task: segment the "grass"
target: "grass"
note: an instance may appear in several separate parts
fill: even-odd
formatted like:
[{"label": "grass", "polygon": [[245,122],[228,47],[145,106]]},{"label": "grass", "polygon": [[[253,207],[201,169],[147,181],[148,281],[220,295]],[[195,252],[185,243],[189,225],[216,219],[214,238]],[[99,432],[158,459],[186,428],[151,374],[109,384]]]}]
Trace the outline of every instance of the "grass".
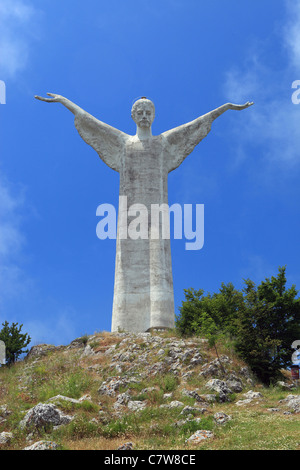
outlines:
[{"label": "grass", "polygon": [[[251,389],[262,392],[264,399],[245,408],[236,407],[235,402],[241,398],[240,394],[233,394],[230,402],[210,404],[205,414],[193,411],[188,422],[175,425],[187,417],[180,414],[185,405],[194,406],[196,399],[182,394],[182,389],[198,390],[199,395],[209,393],[205,386],[209,378],[199,377],[202,365],[198,365],[191,369],[193,376],[185,381],[180,377],[170,372],[164,373],[154,373],[146,377],[138,375],[144,372],[144,366],[134,362],[139,356],[149,351],[149,366],[162,359],[156,353],[163,345],[166,358],[170,343],[178,338],[169,331],[150,333],[163,339],[164,343],[157,346],[150,344],[144,338],[135,340],[136,348],[129,361],[122,363],[123,372],[117,373],[111,366],[111,358],[115,353],[131,351],[131,341],[123,342],[123,337],[103,332],[94,336],[90,343],[88,338],[77,349],[54,351],[36,361],[23,361],[9,368],[0,367],[0,405],[6,404],[11,413],[5,422],[0,424],[0,432],[7,431],[13,432],[14,438],[10,446],[0,447],[6,449],[21,449],[28,445],[25,432],[17,426],[28,409],[57,395],[78,399],[88,393],[93,400],[85,400],[78,404],[62,401],[57,405],[62,411],[75,417],[71,423],[56,430],[51,429],[36,436],[36,440],[43,438],[57,442],[64,449],[115,449],[124,442],[133,441],[136,449],[155,450],[177,450],[189,448],[185,440],[198,429],[213,431],[214,438],[197,445],[195,449],[212,450],[286,450],[299,449],[300,437],[299,414],[284,415],[285,408],[277,403],[289,394],[298,392],[285,391],[278,387],[265,388],[258,384]],[[132,377],[138,378],[140,382],[131,381],[116,393],[130,391],[131,399],[144,401],[148,407],[138,412],[131,412],[125,407],[119,417],[113,406],[117,398],[98,394],[98,389],[104,380],[115,375],[125,375],[127,370],[131,370]],[[233,362],[228,367],[236,371],[244,365],[232,353],[230,343],[219,345],[221,353],[229,356]],[[196,338],[187,339],[198,348],[201,354],[208,361],[215,359],[214,351],[204,343],[198,344]],[[232,420],[221,426],[214,422],[213,415],[220,411],[232,416]],[[89,358],[80,359],[84,344],[90,344],[98,354]],[[159,405],[168,403],[173,400],[182,401],[183,407],[173,409],[161,408]],[[118,346],[110,356],[103,353],[113,345]],[[281,412],[271,412],[267,409],[281,407]],[[171,398],[164,398],[164,393],[171,393]],[[154,390],[141,391],[154,386]],[[200,423],[193,418],[201,418]],[[97,369],[90,367],[96,365]]]}]

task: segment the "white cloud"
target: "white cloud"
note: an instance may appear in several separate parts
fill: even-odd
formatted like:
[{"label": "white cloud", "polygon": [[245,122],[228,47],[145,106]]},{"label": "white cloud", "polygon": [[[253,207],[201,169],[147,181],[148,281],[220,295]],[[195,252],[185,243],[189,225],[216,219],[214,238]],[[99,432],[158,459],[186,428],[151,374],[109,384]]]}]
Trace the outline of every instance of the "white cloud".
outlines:
[{"label": "white cloud", "polygon": [[[241,103],[254,100],[255,105],[245,112],[241,125],[237,124],[236,130],[239,135],[239,141],[243,148],[250,144],[260,146],[261,156],[269,163],[275,163],[288,170],[295,168],[300,162],[300,139],[299,124],[300,106],[292,104],[291,97],[293,92],[291,78],[299,79],[300,69],[300,0],[286,2],[287,10],[287,19],[281,30],[279,38],[283,52],[287,52],[286,66],[280,70],[275,70],[266,59],[268,53],[263,44],[256,43],[256,47],[251,44],[247,60],[242,66],[229,70],[226,75],[226,81],[224,89],[226,100]],[[241,158],[237,156],[237,161]]]},{"label": "white cloud", "polygon": [[41,320],[29,321],[25,321],[23,330],[30,333],[31,339],[31,346],[37,344],[45,343],[57,345],[67,344],[76,338],[76,328],[74,324],[74,318],[78,318],[77,312],[71,307],[66,307],[64,308],[56,309],[55,313]]},{"label": "white cloud", "polygon": [[289,19],[284,29],[283,35],[285,43],[289,56],[290,61],[292,65],[296,71],[300,72],[300,0],[287,0],[287,6],[289,14]]},{"label": "white cloud", "polygon": [[240,271],[240,274],[243,279],[250,279],[257,284],[259,284],[267,278],[269,278],[272,276],[276,276],[278,272],[278,267],[274,267],[270,265],[268,261],[262,256],[258,255],[248,255],[246,266],[242,267]]},{"label": "white cloud", "polygon": [[25,239],[21,230],[21,212],[24,206],[24,198],[22,194],[15,195],[11,186],[4,177],[0,174],[0,305],[2,305],[6,299],[22,292],[28,287],[29,280],[26,280],[23,272],[20,266],[20,260],[22,257],[22,250],[25,243]]},{"label": "white cloud", "polygon": [[0,74],[2,79],[14,78],[18,72],[26,66],[29,55],[31,42],[35,28],[35,19],[37,14],[37,10],[23,0],[0,0],[0,48],[1,52],[0,59]]}]

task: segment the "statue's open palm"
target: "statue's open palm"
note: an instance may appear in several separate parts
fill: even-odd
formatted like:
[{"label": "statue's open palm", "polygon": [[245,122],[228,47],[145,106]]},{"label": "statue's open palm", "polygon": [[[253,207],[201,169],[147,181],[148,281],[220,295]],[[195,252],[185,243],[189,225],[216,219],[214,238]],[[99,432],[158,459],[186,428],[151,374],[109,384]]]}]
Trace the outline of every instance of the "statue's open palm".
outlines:
[{"label": "statue's open palm", "polygon": [[47,93],[47,95],[53,97],[51,98],[46,98],[36,95],[35,96],[36,99],[47,102],[59,102],[61,103],[63,101],[64,97],[60,95],[51,93]]}]

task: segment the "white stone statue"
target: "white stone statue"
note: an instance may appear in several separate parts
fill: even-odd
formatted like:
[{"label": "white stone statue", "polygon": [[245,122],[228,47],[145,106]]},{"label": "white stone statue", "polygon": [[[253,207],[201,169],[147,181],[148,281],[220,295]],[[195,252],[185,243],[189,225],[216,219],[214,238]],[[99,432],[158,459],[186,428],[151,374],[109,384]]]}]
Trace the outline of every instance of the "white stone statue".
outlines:
[{"label": "white stone statue", "polygon": [[[151,128],[155,115],[155,108],[153,102],[143,97],[136,101],[132,108],[132,117],[137,127],[136,136],[128,135],[100,121],[63,96],[47,93],[52,98],[35,97],[40,100],[52,103],[61,103],[75,115],[75,125],[80,135],[98,154],[107,165],[120,174],[120,196],[126,196],[128,208],[134,204],[143,204],[151,212],[151,204],[168,204],[168,173],[176,169],[210,131],[212,122],[227,110],[242,110],[254,104],[249,102],[244,105],[226,104],[190,122],[156,136],[152,135]],[[123,208],[119,207],[113,308],[112,321],[112,331],[124,330],[135,332],[143,332],[153,328],[173,328],[175,318],[170,239],[157,238],[137,239],[126,238],[128,221],[126,217],[122,217]],[[149,234],[151,230],[151,220],[149,220]]]}]

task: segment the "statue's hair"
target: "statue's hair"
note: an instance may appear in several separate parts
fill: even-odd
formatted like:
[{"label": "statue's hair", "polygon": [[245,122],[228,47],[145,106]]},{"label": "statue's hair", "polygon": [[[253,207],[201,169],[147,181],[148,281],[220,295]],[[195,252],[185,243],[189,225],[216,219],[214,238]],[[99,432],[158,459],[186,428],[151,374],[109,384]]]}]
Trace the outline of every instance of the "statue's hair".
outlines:
[{"label": "statue's hair", "polygon": [[146,102],[150,104],[152,106],[154,114],[155,112],[155,107],[153,102],[145,97],[141,97],[141,98],[136,100],[133,105],[132,108],[131,113],[132,117],[134,113],[139,104]]}]

